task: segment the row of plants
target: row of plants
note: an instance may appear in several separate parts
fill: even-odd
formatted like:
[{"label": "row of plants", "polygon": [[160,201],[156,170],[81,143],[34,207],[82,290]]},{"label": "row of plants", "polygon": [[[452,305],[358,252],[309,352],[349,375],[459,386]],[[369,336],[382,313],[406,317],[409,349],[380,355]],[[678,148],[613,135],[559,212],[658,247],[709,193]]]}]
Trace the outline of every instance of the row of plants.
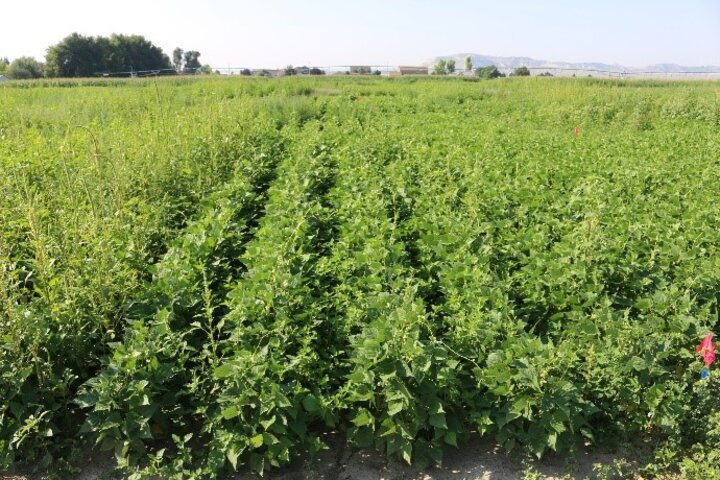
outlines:
[{"label": "row of plants", "polygon": [[305,309],[313,304],[307,300],[319,286],[312,270],[331,234],[330,211],[320,200],[332,183],[333,167],[329,146],[319,141],[292,146],[282,158],[268,158],[266,163],[253,163],[250,171],[240,171],[230,190],[212,199],[206,215],[188,227],[179,244],[171,248],[159,264],[140,308],[126,330],[124,343],[116,348],[106,369],[85,385],[82,406],[92,408],[84,429],[115,450],[121,464],[139,477],[156,474],[173,479],[222,471],[227,462],[236,467],[240,458],[262,472],[266,462],[276,466],[289,460],[289,447],[310,444],[315,440],[306,425],[316,417],[309,388],[315,390],[316,372],[298,371],[304,363],[313,362],[317,353],[311,346],[316,320]]},{"label": "row of plants", "polygon": [[[162,257],[173,237],[196,215],[200,200],[252,165],[277,159],[283,148],[282,134],[267,116],[256,116],[246,125],[239,115],[211,125],[200,125],[191,119],[178,119],[171,127],[158,111],[147,112],[146,96],[112,99],[107,91],[80,103],[74,95],[63,91],[60,104],[49,102],[43,115],[34,102],[37,91],[30,92],[24,122],[5,123],[2,162],[5,174],[0,202],[0,275],[3,287],[0,298],[0,465],[27,462],[46,467],[70,460],[85,413],[77,404],[78,387],[98,372],[117,341],[123,338],[126,318],[138,309],[137,296],[144,290],[158,258]],[[53,107],[61,108],[66,100],[78,115],[94,116],[89,128],[42,120],[55,114]],[[171,145],[155,128],[175,139]],[[137,122],[151,128],[136,133]],[[217,105],[205,105],[217,111]]]},{"label": "row of plants", "polygon": [[[444,300],[432,323],[445,323],[447,346],[460,357],[459,376],[465,379],[465,418],[475,418],[478,431],[491,434],[509,450],[521,443],[538,456],[549,450],[575,450],[579,435],[592,443],[606,444],[624,438],[673,439],[683,445],[674,455],[675,461],[692,444],[707,457],[710,432],[686,427],[713,416],[714,406],[701,400],[712,391],[712,384],[698,383],[699,358],[692,353],[700,337],[718,326],[716,260],[715,213],[703,199],[715,195],[716,187],[695,164],[657,162],[648,158],[646,152],[628,148],[634,139],[622,138],[603,152],[594,145],[581,145],[582,162],[575,156],[550,164],[533,160],[535,153],[520,147],[504,166],[502,160],[470,162],[464,155],[435,157],[423,150],[415,161],[424,194],[415,195],[415,217],[410,221],[426,277],[435,280]],[[689,157],[700,136],[677,145],[670,131],[656,135],[653,150],[660,157],[670,143],[679,157],[685,148]]]},{"label": "row of plants", "polygon": [[0,183],[0,465],[31,462],[56,468],[86,441],[114,451],[120,465],[131,477],[205,478],[247,468],[260,472],[285,464],[296,455],[325,448],[324,433],[339,429],[353,447],[373,447],[415,465],[437,462],[474,432],[492,437],[508,451],[520,448],[535,456],[642,439],[651,443],[655,462],[645,470],[656,476],[674,470],[689,475],[717,471],[715,380],[697,382],[700,363],[692,350],[701,336],[718,327],[718,220],[712,201],[717,195],[712,84],[611,84],[577,80],[484,83],[330,78],[324,80],[148,82],[133,86],[9,89],[18,117],[0,111],[0,165],[9,173]]}]

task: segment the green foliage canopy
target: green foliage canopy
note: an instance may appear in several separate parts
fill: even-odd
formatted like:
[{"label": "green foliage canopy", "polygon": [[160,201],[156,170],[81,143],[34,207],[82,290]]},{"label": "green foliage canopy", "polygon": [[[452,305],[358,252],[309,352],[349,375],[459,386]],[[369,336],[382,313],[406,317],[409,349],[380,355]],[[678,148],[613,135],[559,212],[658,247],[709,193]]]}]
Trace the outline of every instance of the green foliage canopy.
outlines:
[{"label": "green foliage canopy", "polygon": [[435,65],[433,71],[433,75],[444,75],[448,72],[446,72],[447,62],[444,60],[439,60]]},{"label": "green foliage canopy", "polygon": [[446,73],[451,74],[455,73],[456,69],[456,63],[454,59],[450,59],[446,61]]},{"label": "green foliage canopy", "polygon": [[21,80],[22,79],[31,79],[43,77],[43,67],[38,61],[31,57],[19,57],[7,66],[7,70],[6,70],[8,78]]},{"label": "green foliage canopy", "polygon": [[480,67],[475,70],[475,75],[481,78],[487,79],[491,79],[495,78],[504,77],[505,75],[498,70],[496,66],[492,65],[493,66]]},{"label": "green foliage canopy", "polygon": [[174,49],[172,59],[174,68],[178,73],[182,71],[184,50],[178,47]]},{"label": "green foliage canopy", "polygon": [[134,71],[157,70],[163,70],[171,68],[170,59],[163,52],[161,48],[157,47],[140,35],[126,35],[114,34],[109,37],[94,37],[73,33],[55,45],[48,48],[46,59],[46,75],[52,77],[84,77],[95,76],[102,73],[116,73],[121,72],[129,74]]},{"label": "green foliage canopy", "polygon": [[438,61],[435,65],[433,69],[433,75],[446,75],[455,73],[456,69],[456,61],[453,59],[449,59],[445,60],[443,59]]},{"label": "green foliage canopy", "polygon": [[201,56],[200,52],[192,50],[194,51],[185,51],[183,54],[183,66],[182,71],[186,73],[192,73],[197,71],[202,68],[199,58]]},{"label": "green foliage canopy", "polygon": [[[521,447],[533,455],[577,449],[580,442],[596,443],[637,438],[668,447],[658,452],[688,478],[717,478],[720,423],[717,374],[699,383],[700,358],[693,351],[701,336],[717,328],[720,228],[716,205],[720,187],[713,174],[720,116],[715,83],[560,79],[489,84],[418,79],[288,78],[271,82],[206,78],[190,81],[62,81],[63,93],[40,82],[4,88],[0,127],[0,332],[0,469],[27,463],[51,471],[86,439],[114,450],[128,478],[220,478],[234,468],[266,469],[286,463],[297,453],[323,448],[323,432],[335,428],[355,447],[373,446],[408,462],[441,461],[444,453],[477,432],[510,450]],[[71,88],[75,85],[102,84],[108,88]]]}]

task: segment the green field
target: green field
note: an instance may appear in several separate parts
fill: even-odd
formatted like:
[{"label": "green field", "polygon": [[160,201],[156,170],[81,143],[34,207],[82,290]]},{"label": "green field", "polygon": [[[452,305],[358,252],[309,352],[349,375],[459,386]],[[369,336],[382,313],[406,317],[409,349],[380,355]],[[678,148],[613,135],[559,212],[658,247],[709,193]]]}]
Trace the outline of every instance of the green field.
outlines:
[{"label": "green field", "polygon": [[701,359],[693,350],[707,332],[720,328],[720,83],[521,78],[496,80],[343,78],[317,79],[187,79],[13,83],[0,88],[0,466],[58,471],[90,443],[115,450],[120,465],[137,477],[207,478],[244,467],[264,471],[288,462],[294,454],[322,449],[321,432],[343,431],[351,446],[372,446],[413,464],[436,462],[475,432],[492,438],[509,451],[573,453],[592,445],[642,444],[649,452],[645,475],[709,478],[720,474],[720,380],[698,381]]}]

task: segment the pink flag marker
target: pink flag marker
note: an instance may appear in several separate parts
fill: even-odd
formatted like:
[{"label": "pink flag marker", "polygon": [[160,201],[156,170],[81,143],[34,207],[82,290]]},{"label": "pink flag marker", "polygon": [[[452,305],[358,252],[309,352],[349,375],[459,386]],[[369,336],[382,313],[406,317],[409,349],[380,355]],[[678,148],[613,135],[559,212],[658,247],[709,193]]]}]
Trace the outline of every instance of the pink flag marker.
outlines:
[{"label": "pink flag marker", "polygon": [[710,366],[715,360],[715,346],[712,341],[713,334],[711,332],[703,339],[696,349],[696,353],[702,355],[704,362],[706,366]]}]

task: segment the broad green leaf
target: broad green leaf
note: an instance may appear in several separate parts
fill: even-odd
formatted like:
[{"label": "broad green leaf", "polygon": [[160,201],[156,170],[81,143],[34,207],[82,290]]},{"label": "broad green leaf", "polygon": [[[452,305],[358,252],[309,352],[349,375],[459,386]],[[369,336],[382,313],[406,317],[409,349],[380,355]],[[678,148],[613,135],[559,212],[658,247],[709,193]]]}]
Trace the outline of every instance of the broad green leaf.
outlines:
[{"label": "broad green leaf", "polygon": [[262,434],[258,434],[250,438],[250,445],[254,448],[258,448],[262,446],[264,441],[263,435]]},{"label": "broad green leaf", "polygon": [[234,369],[232,365],[226,363],[216,368],[213,373],[216,379],[221,379],[229,377],[233,375]]},{"label": "broad green leaf", "polygon": [[397,414],[403,410],[404,409],[404,405],[402,401],[396,401],[398,402],[393,402],[389,404],[388,403],[388,407],[387,411],[388,415],[393,416]]},{"label": "broad green leaf", "polygon": [[235,446],[231,445],[226,449],[226,456],[228,460],[231,464],[233,468],[233,469],[237,470],[237,463],[240,453],[241,453],[239,449],[235,448]]},{"label": "broad green leaf", "polygon": [[240,414],[239,409],[235,406],[231,406],[222,410],[222,415],[224,419],[228,420],[232,419],[236,417]]},{"label": "broad green leaf", "polygon": [[316,397],[311,394],[307,394],[303,400],[303,406],[306,411],[310,413],[315,413],[320,409],[320,405]]},{"label": "broad green leaf", "polygon": [[361,410],[352,420],[353,424],[359,427],[372,425],[374,420],[372,416],[365,410]]},{"label": "broad green leaf", "polygon": [[447,429],[447,424],[445,414],[438,414],[436,415],[430,415],[429,420],[430,425],[436,428],[443,429]]}]

